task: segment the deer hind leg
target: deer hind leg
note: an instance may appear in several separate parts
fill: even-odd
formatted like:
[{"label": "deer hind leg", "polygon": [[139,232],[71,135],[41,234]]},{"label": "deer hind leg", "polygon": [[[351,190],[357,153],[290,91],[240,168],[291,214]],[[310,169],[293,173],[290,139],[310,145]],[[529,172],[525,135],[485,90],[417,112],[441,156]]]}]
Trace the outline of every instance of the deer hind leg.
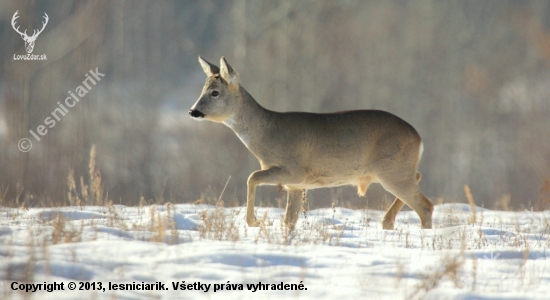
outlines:
[{"label": "deer hind leg", "polygon": [[388,191],[396,196],[397,198],[392,205],[384,217],[383,222],[383,229],[393,229],[393,224],[396,215],[405,203],[414,210],[419,215],[421,222],[421,228],[428,229],[432,228],[432,216],[434,204],[422,194],[417,185],[418,181],[418,174],[411,180],[395,180],[381,179],[382,186]]},{"label": "deer hind leg", "polygon": [[249,226],[254,227],[260,226],[255,217],[254,213],[255,193],[256,187],[259,185],[286,185],[284,184],[299,182],[299,180],[296,180],[292,174],[281,168],[274,167],[265,170],[261,170],[253,172],[249,177],[247,183],[248,187],[247,200],[247,208],[246,221]]},{"label": "deer hind leg", "polygon": [[382,225],[383,229],[388,230],[393,230],[394,228],[394,223],[396,216],[400,210],[401,210],[405,203],[400,199],[396,198],[388,210],[385,214],[382,220]]},{"label": "deer hind leg", "polygon": [[288,192],[287,205],[286,209],[285,224],[290,230],[294,229],[300,214],[302,198],[306,190],[296,189],[289,189]]},{"label": "deer hind leg", "polygon": [[434,208],[434,204],[419,190],[418,192],[418,196],[420,199],[422,208],[429,212],[428,214],[428,218],[426,218],[426,222],[422,222],[422,228],[429,229],[433,228],[432,227],[432,216]]},{"label": "deer hind leg", "polygon": [[[400,199],[396,198],[388,210],[385,214],[382,220],[382,225],[383,229],[389,230],[393,230],[394,228],[394,223],[396,216],[400,210],[401,210],[405,203]],[[420,181],[422,176],[421,173],[417,172],[416,175],[416,183],[418,184]],[[421,195],[422,201],[427,201],[431,203],[422,193],[420,193]],[[425,205],[429,207],[429,204]]]}]

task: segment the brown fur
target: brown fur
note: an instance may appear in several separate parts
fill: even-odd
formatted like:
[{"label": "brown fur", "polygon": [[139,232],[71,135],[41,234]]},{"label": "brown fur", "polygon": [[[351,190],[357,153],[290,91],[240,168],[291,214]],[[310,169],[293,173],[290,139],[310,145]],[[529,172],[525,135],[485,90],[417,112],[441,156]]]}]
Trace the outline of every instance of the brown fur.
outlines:
[{"label": "brown fur", "polygon": [[[291,112],[281,113],[268,110],[259,105],[254,99],[239,83],[239,76],[227,63],[222,56],[220,69],[199,57],[199,61],[208,77],[200,97],[191,110],[192,115],[202,116],[207,120],[223,123],[232,129],[260,163],[262,169],[252,173],[248,179],[247,206],[246,220],[249,226],[258,226],[254,213],[255,191],[258,185],[282,185],[287,189],[288,197],[285,223],[294,229],[301,208],[302,190],[347,185],[357,185],[359,195],[364,196],[371,183],[378,183],[397,197],[382,220],[383,229],[393,229],[395,217],[405,203],[419,214],[422,228],[431,228],[433,205],[421,192],[418,187],[421,176],[417,170],[422,150],[422,141],[416,130],[409,124],[395,115],[380,110],[360,110],[322,114],[301,112]],[[223,80],[215,79],[218,73]]]}]

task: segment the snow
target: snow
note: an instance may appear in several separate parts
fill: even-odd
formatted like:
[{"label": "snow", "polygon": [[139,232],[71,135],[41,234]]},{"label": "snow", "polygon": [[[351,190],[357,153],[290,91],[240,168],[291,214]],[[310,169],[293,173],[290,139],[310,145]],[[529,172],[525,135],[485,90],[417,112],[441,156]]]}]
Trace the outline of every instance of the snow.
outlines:
[{"label": "snow", "polygon": [[[260,297],[264,299],[359,299],[547,299],[550,291],[549,212],[505,212],[476,208],[476,223],[472,222],[469,205],[455,203],[436,205],[432,230],[420,230],[418,217],[413,211],[401,211],[396,220],[396,230],[383,231],[379,222],[384,212],[370,209],[357,210],[334,208],[312,210],[301,216],[295,231],[288,234],[280,223],[285,210],[274,208],[257,208],[256,215],[266,225],[256,228],[247,227],[244,221],[245,207],[225,208],[191,204],[156,205],[140,207],[112,206],[97,206],[19,209],[0,207],[0,299],[34,298],[39,299],[251,299]],[[43,284],[63,283],[64,290],[27,292],[12,290],[12,286],[24,288],[27,283]],[[164,290],[114,290],[115,285],[133,283],[140,287],[147,285]],[[260,282],[268,288],[287,287],[295,290],[255,290]],[[190,288],[203,290],[174,290],[174,286]],[[68,284],[75,282],[77,290],[68,290]]]}]

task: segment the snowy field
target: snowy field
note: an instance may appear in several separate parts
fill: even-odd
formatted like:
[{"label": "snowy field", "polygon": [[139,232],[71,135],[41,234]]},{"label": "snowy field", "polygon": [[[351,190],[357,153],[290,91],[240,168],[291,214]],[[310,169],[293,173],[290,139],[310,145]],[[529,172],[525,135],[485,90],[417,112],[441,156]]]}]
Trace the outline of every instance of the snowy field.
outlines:
[{"label": "snowy field", "polygon": [[[420,230],[418,216],[412,211],[401,212],[396,219],[396,231],[382,231],[380,223],[382,211],[335,208],[312,210],[301,216],[295,231],[289,234],[281,226],[282,209],[257,208],[257,217],[263,219],[261,228],[248,228],[244,221],[244,208],[225,208],[189,204],[173,205],[169,204],[138,207],[103,206],[26,209],[0,208],[0,299],[210,299],[473,299],[548,299],[550,294],[550,253],[549,226],[550,212],[503,212],[477,208],[474,215],[467,204],[447,204],[435,206],[433,230]],[[162,290],[120,290],[129,287]],[[55,287],[60,290],[49,292],[43,290]],[[25,288],[41,290],[25,292]]]}]

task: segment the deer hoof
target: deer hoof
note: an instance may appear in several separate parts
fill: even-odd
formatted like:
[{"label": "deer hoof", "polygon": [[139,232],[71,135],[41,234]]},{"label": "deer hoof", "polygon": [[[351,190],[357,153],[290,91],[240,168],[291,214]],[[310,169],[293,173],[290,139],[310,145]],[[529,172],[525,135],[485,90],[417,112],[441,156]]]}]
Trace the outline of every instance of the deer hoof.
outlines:
[{"label": "deer hoof", "polygon": [[254,218],[250,219],[247,219],[247,223],[249,227],[259,227],[260,223],[261,222],[259,222]]},{"label": "deer hoof", "polygon": [[394,222],[390,222],[389,220],[382,220],[382,228],[385,230],[394,230]]}]

